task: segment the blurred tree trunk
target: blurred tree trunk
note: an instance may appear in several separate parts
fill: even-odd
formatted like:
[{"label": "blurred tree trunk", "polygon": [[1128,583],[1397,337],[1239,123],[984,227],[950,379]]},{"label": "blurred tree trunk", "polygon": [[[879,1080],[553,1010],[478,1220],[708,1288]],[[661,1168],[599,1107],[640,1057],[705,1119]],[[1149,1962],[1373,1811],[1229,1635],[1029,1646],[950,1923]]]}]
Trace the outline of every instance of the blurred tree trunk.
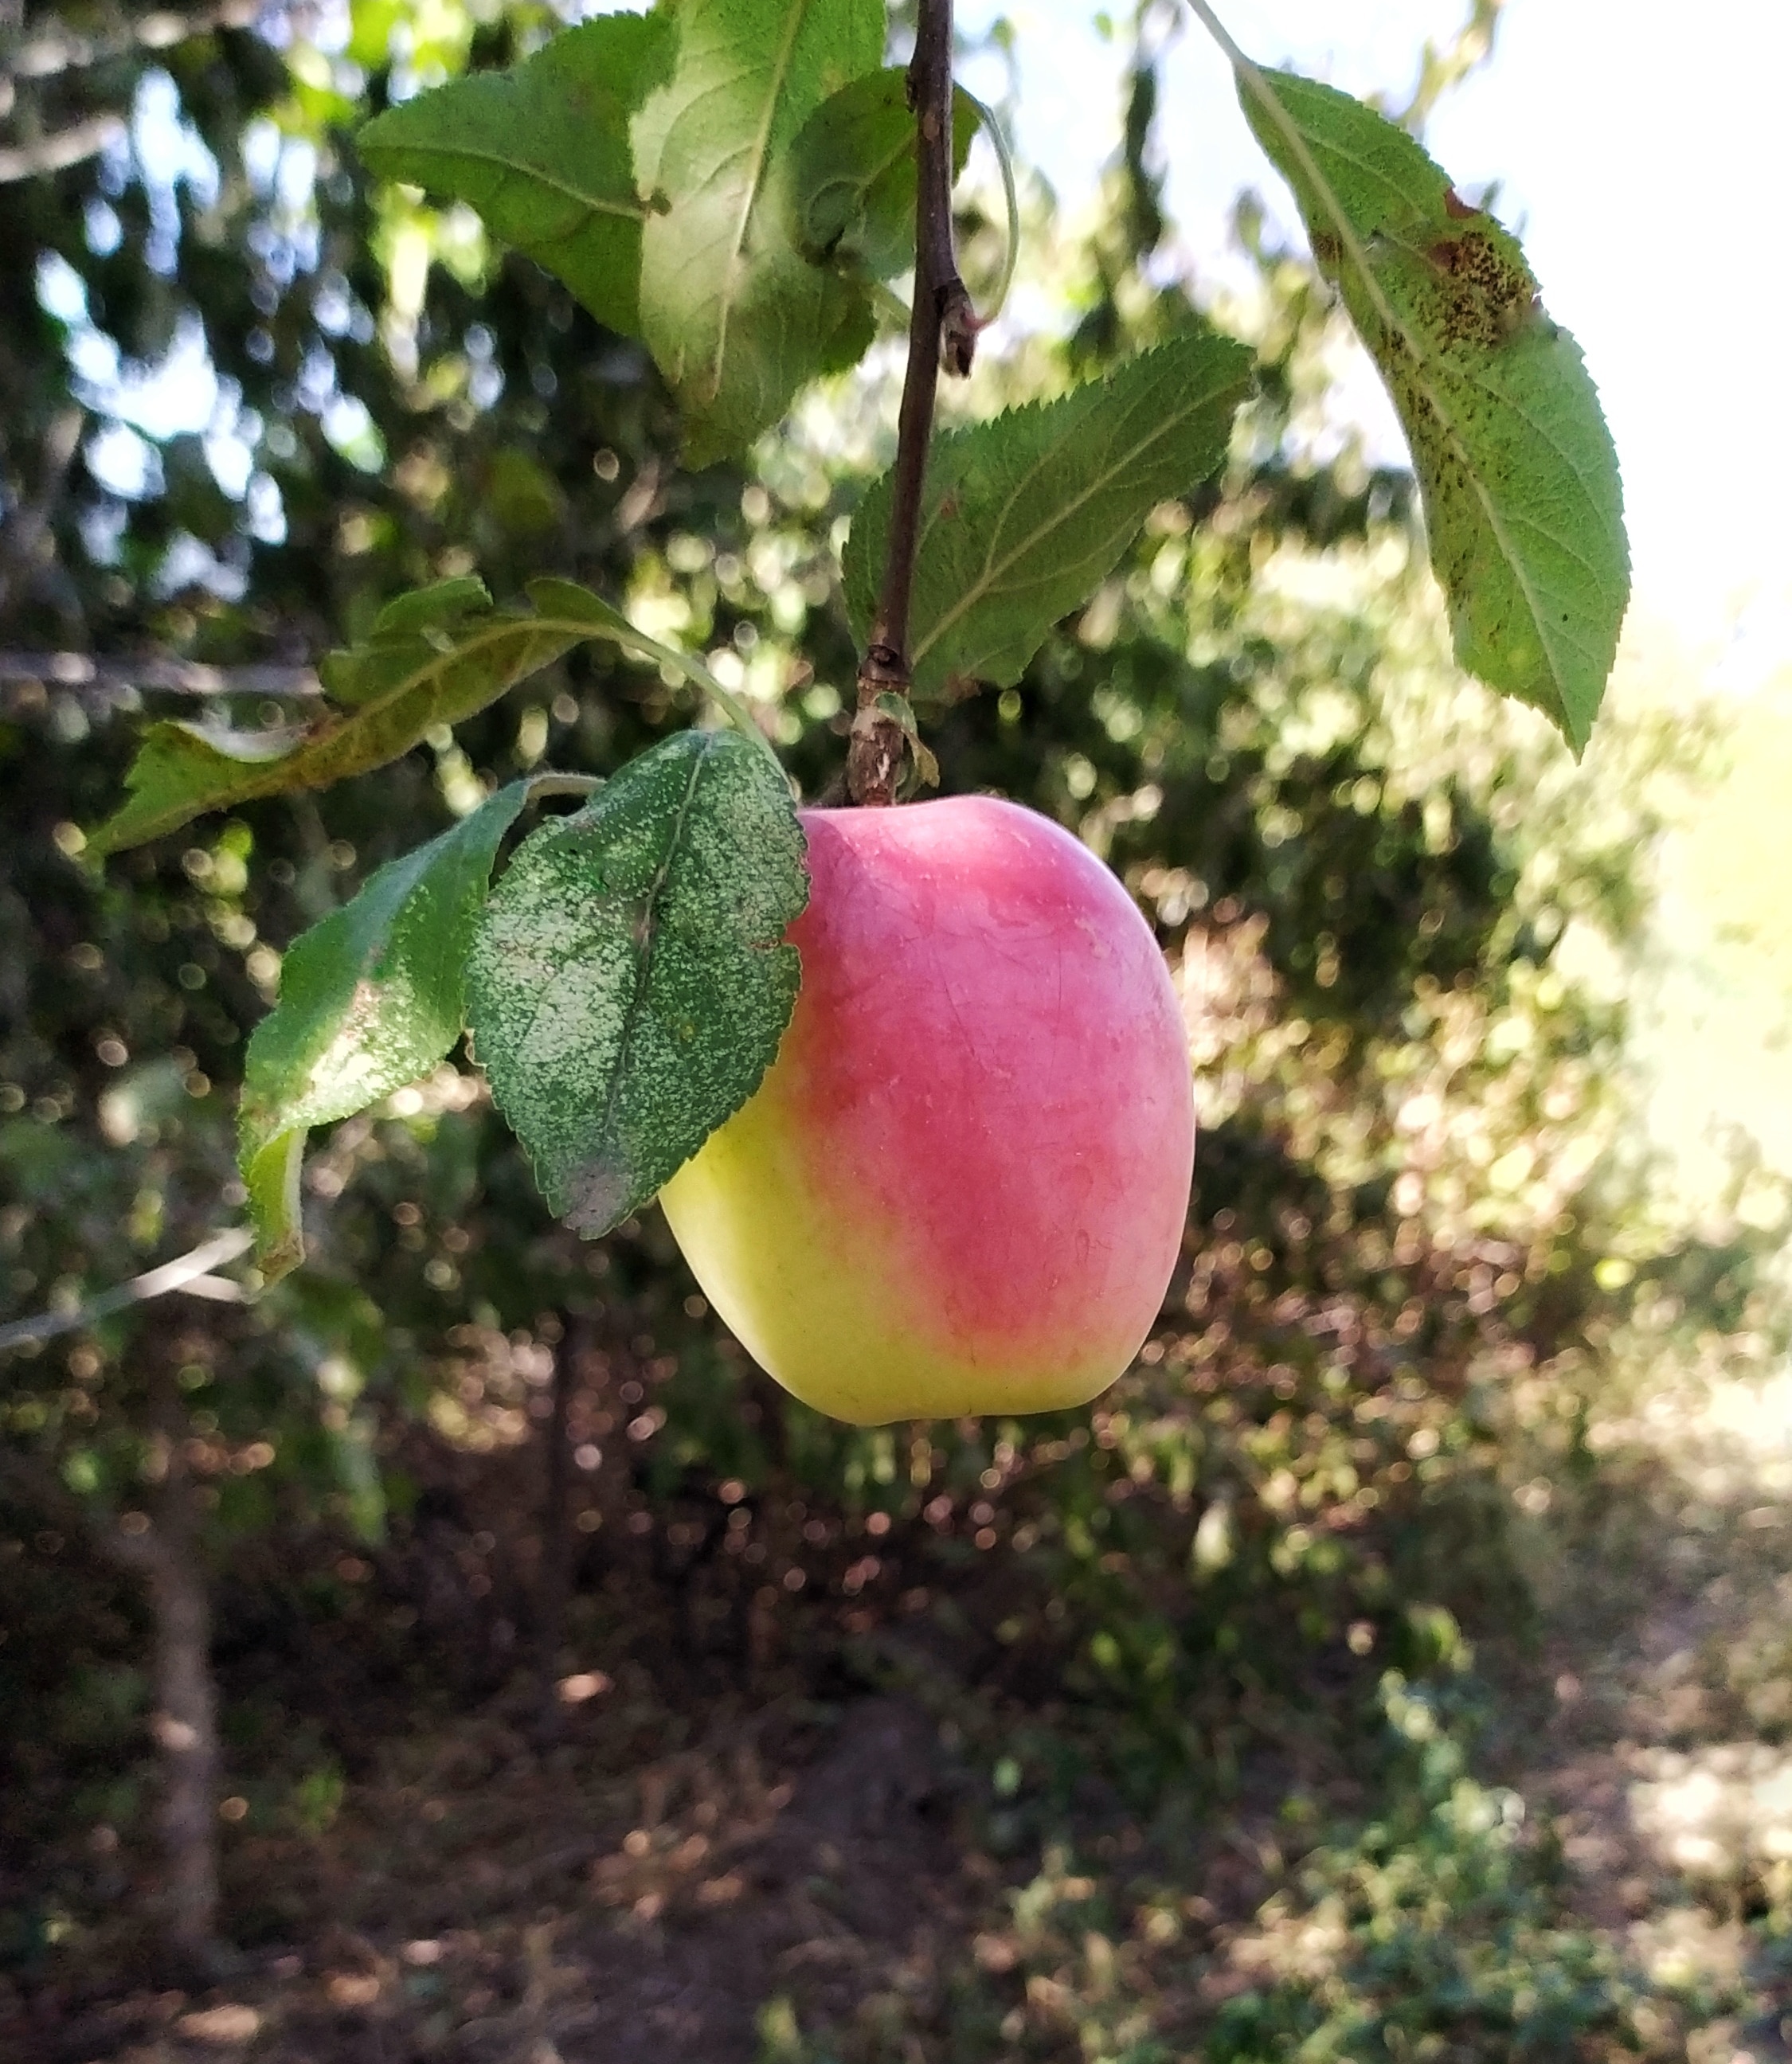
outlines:
[{"label": "blurred tree trunk", "polygon": [[219,1766],[216,1692],[211,1664],[211,1603],[200,1550],[201,1506],[185,1445],[192,1434],[173,1361],[163,1356],[150,1377],[150,1408],[164,1459],[151,1513],[103,1514],[72,1496],[53,1472],[20,1455],[0,1453],[0,1490],[72,1530],[84,1530],[107,1554],[147,1582],[155,1625],[152,1675],[155,1700],[149,1725],[161,1763],[160,1827],[164,1873],[158,1904],[162,1941],[172,1973],[187,1978],[216,1975],[220,1955],[216,1934],[218,1877],[216,1802]]},{"label": "blurred tree trunk", "polygon": [[200,1506],[185,1444],[190,1433],[175,1370],[164,1357],[152,1377],[154,1417],[166,1458],[152,1525],[143,1532],[118,1535],[127,1557],[147,1576],[155,1622],[153,1734],[162,1755],[161,1828],[165,1874],[160,1904],[163,1938],[172,1961],[204,1971],[216,1962],[218,1880],[216,1804],[219,1759],[216,1695],[211,1667],[211,1606],[200,1550]]},{"label": "blurred tree trunk", "polygon": [[536,1607],[535,1642],[539,1682],[539,1733],[544,1742],[551,1742],[558,1734],[562,1715],[558,1690],[559,1660],[565,1639],[566,1609],[569,1586],[571,1471],[568,1435],[570,1405],[585,1339],[583,1322],[568,1316],[555,1349],[551,1412],[545,1430],[546,1451]]}]

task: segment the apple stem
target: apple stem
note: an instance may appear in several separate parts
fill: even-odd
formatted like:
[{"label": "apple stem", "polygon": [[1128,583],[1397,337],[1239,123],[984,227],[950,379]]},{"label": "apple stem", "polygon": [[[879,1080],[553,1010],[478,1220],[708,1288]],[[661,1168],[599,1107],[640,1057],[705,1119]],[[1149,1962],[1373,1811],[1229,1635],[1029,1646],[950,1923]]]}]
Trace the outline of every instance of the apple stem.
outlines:
[{"label": "apple stem", "polygon": [[918,0],[916,45],[908,73],[908,95],[917,126],[916,268],[906,366],[900,408],[889,545],[878,605],[857,681],[857,709],[849,747],[847,777],[851,799],[861,806],[894,804],[912,728],[892,713],[886,698],[907,699],[912,680],[907,647],[910,609],[937,381],[941,367],[961,377],[971,372],[978,325],[973,304],[958,272],[953,234],[953,26],[951,0]]}]

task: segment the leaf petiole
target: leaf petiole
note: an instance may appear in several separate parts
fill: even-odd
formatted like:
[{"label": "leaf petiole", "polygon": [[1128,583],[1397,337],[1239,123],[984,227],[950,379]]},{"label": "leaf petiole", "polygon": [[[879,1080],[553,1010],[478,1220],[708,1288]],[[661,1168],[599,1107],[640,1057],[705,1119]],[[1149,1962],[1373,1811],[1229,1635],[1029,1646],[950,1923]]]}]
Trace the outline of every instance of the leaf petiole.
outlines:
[{"label": "leaf petiole", "polygon": [[783,768],[771,744],[743,699],[727,687],[696,656],[665,644],[636,628],[621,612],[578,584],[554,578],[542,578],[529,583],[528,594],[543,617],[555,619],[555,627],[574,631],[584,638],[603,637],[658,664],[672,667],[712,701],[739,732],[765,754],[784,779]]},{"label": "leaf petiole", "polygon": [[977,325],[979,330],[992,324],[1002,312],[1018,265],[1020,236],[1019,207],[1013,160],[1007,139],[993,111],[960,83],[955,89],[975,110],[983,134],[987,137],[996,155],[1003,183],[1007,214],[1007,238],[1003,265],[990,307],[978,314]]}]

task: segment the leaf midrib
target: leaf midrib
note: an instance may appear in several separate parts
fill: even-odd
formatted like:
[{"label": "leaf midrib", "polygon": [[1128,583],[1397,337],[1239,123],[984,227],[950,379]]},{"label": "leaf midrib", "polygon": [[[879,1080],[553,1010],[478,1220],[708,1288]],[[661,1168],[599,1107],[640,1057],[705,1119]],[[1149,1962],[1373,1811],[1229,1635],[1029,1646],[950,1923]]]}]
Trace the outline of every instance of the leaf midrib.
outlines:
[{"label": "leaf midrib", "polygon": [[620,220],[644,222],[649,211],[639,200],[620,203],[591,194],[534,166],[502,157],[494,151],[462,144],[373,143],[373,152],[404,151],[417,155],[488,164],[513,175],[527,179],[598,214],[607,215]]},{"label": "leaf midrib", "polygon": [[740,264],[751,218],[764,182],[769,159],[770,138],[780,99],[793,59],[795,46],[812,0],[793,0],[787,14],[786,31],[778,49],[768,84],[762,119],[749,154],[750,173],[733,240],[719,300],[716,339],[709,374],[716,392],[720,393],[731,314],[737,294]]},{"label": "leaf midrib", "polygon": [[[590,617],[536,616],[502,616],[446,653],[438,653],[381,694],[349,710],[333,712],[322,728],[298,740],[289,752],[266,760],[242,763],[246,777],[188,808],[166,810],[131,837],[131,846],[148,842],[216,809],[313,784],[302,776],[296,784],[291,777],[352,730],[427,683],[433,675],[491,644],[516,635],[567,639],[570,645],[602,638],[659,663],[673,664],[700,691],[710,695],[744,732],[749,729],[776,765],[776,756],[734,693],[723,687],[700,661],[640,631],[619,615],[615,624],[594,623]],[[200,725],[176,723],[172,728],[184,731],[224,758],[228,758]],[[371,772],[400,756],[408,745],[340,777]],[[507,687],[496,689],[492,701],[508,691]],[[114,849],[108,844],[96,849],[107,854]]]},{"label": "leaf midrib", "polygon": [[597,1131],[595,1153],[600,1158],[607,1155],[615,1112],[624,1078],[630,1048],[648,992],[659,935],[656,912],[675,859],[678,854],[692,800],[712,748],[706,741],[699,744],[662,861],[644,900],[644,920],[646,931],[637,978],[627,1006],[617,1046],[615,1059]]}]

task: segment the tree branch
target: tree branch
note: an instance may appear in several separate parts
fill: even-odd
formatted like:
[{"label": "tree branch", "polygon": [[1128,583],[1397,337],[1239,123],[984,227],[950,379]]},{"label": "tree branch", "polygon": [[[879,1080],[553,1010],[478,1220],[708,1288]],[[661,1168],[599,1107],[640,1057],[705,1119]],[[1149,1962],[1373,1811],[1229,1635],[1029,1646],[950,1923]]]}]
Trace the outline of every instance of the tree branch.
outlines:
[{"label": "tree branch", "polygon": [[165,1354],[157,1359],[151,1385],[151,1413],[166,1455],[165,1470],[155,1503],[154,1535],[159,1546],[148,1571],[155,1631],[152,1667],[155,1703],[149,1727],[161,1753],[163,1791],[159,1816],[163,1842],[165,1875],[159,1890],[164,1946],[172,1969],[207,1974],[216,1965],[218,1860],[216,1799],[220,1758],[216,1691],[211,1666],[212,1610],[200,1547],[202,1518],[186,1445],[192,1428],[172,1363]]},{"label": "tree branch", "polygon": [[35,682],[61,686],[97,687],[113,691],[141,689],[205,697],[252,695],[279,699],[305,699],[322,695],[316,671],[309,667],[258,664],[227,667],[167,659],[95,656],[79,652],[0,651],[0,683]]},{"label": "tree branch", "polygon": [[899,415],[890,538],[880,599],[858,678],[857,711],[849,747],[847,786],[854,802],[866,806],[894,804],[909,728],[880,703],[889,695],[906,699],[911,679],[907,651],[908,627],[924,480],[940,366],[962,377],[971,371],[977,325],[973,305],[957,270],[952,226],[952,0],[919,0],[916,47],[908,74],[909,95],[917,123],[916,266],[907,361]]},{"label": "tree branch", "polygon": [[46,429],[42,441],[43,480],[35,499],[17,509],[0,530],[0,609],[5,608],[16,577],[28,591],[33,564],[54,517],[86,419],[86,411],[76,405],[59,410]]},{"label": "tree branch", "polygon": [[105,113],[51,133],[28,145],[0,150],[0,184],[15,183],[38,175],[62,171],[94,156],[125,134],[125,124],[117,115]]},{"label": "tree branch", "polygon": [[187,1290],[220,1301],[220,1286],[210,1276],[210,1271],[240,1255],[253,1244],[253,1234],[243,1228],[223,1232],[188,1252],[103,1293],[72,1312],[50,1312],[0,1326],[0,1352],[84,1328],[113,1312],[177,1291]]},{"label": "tree branch", "polygon": [[16,81],[54,77],[71,70],[85,68],[139,50],[162,50],[219,28],[252,26],[263,14],[257,0],[224,0],[224,5],[189,14],[163,10],[147,14],[120,30],[107,35],[83,37],[62,30],[38,35],[16,46],[0,68],[0,79]]}]

